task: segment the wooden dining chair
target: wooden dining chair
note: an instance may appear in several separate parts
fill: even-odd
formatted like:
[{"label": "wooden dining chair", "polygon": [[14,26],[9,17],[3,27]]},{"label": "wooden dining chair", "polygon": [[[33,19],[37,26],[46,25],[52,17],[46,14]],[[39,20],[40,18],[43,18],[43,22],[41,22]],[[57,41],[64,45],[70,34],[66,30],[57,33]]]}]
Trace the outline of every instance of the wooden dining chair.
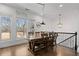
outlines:
[{"label": "wooden dining chair", "polygon": [[49,37],[48,44],[49,46],[53,46],[56,45],[56,41],[58,34],[54,32],[49,32]]}]

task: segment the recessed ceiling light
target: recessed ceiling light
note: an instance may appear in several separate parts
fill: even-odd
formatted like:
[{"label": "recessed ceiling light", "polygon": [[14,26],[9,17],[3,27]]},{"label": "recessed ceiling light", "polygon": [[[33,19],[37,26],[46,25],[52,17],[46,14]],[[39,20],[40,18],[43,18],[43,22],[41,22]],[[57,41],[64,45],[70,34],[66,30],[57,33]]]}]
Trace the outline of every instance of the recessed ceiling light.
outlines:
[{"label": "recessed ceiling light", "polygon": [[61,5],[60,3],[59,7],[63,7],[62,3]]}]

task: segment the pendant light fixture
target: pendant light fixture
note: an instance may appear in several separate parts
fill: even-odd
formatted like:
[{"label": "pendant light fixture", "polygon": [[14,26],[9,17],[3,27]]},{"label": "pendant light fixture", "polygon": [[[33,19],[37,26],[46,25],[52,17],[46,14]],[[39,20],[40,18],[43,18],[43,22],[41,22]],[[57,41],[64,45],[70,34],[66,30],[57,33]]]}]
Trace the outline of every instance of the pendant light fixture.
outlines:
[{"label": "pendant light fixture", "polygon": [[58,27],[61,28],[62,28],[63,25],[61,20],[61,16],[63,15],[59,14],[59,20]]},{"label": "pendant light fixture", "polygon": [[61,17],[62,17],[62,13],[61,15],[62,12],[61,12],[63,5],[61,4],[59,5],[60,13],[57,15],[59,16],[59,20],[58,27],[61,28],[62,28],[63,25]]},{"label": "pendant light fixture", "polygon": [[44,20],[44,14],[45,4],[40,4],[43,6],[42,11],[42,22],[39,24],[44,25],[45,25]]}]

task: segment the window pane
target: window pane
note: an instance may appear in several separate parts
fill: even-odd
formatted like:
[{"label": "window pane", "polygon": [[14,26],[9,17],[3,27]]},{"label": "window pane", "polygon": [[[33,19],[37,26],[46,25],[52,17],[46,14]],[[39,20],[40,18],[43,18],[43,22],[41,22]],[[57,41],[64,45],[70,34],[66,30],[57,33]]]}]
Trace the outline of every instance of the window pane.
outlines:
[{"label": "window pane", "polygon": [[11,33],[10,29],[11,31],[10,26],[11,24],[9,23],[11,23],[10,18],[11,17],[6,16],[2,16],[0,17],[1,23],[1,40],[6,40],[10,39],[11,34],[10,31]]},{"label": "window pane", "polygon": [[16,20],[16,22],[17,28],[16,26],[17,32],[17,38],[26,38],[26,32],[27,28],[26,30],[26,24],[27,20],[23,18],[20,18]]}]

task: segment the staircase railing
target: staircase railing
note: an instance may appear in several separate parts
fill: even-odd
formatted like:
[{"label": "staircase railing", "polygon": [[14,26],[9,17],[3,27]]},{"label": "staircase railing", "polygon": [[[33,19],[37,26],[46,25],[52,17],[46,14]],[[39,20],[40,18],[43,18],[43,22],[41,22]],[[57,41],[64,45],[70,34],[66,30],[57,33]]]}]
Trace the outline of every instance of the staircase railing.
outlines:
[{"label": "staircase railing", "polygon": [[[58,33],[58,37],[62,34],[63,36],[63,34],[70,35],[70,36],[66,38],[61,38],[63,37],[59,38],[64,40],[61,40],[61,41],[57,43],[57,45],[61,45],[66,47],[71,48],[75,50],[75,53],[77,53],[77,32],[73,33],[63,32],[55,32]],[[56,39],[59,40],[58,38]],[[65,45],[65,43],[66,43],[66,44]]]}]

